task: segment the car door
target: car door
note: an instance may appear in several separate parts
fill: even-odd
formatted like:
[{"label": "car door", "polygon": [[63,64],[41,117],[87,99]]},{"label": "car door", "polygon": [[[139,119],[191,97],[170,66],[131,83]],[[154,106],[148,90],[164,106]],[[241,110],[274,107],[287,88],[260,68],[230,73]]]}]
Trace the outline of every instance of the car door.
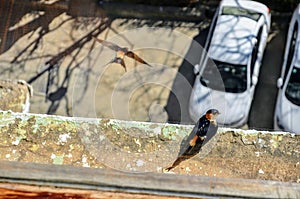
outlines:
[{"label": "car door", "polygon": [[250,73],[249,77],[250,91],[251,99],[253,99],[254,92],[256,84],[257,84],[259,72],[261,61],[261,57],[259,56],[262,56],[261,51],[260,53],[261,39],[263,30],[263,26],[261,26],[258,31],[257,35],[253,42],[255,42],[254,45],[251,56],[250,67],[249,71]]},{"label": "car door", "polygon": [[287,42],[289,42],[288,49],[286,49],[286,53],[287,53],[285,57],[286,57],[286,62],[283,66],[281,76],[278,80],[277,83],[278,88],[281,90],[283,86],[283,84],[286,84],[287,77],[289,73],[289,71],[291,67],[295,52],[295,48],[297,40],[298,30],[298,22],[296,21],[292,30],[292,36],[287,39],[291,39]]},{"label": "car door", "polygon": [[263,28],[264,27],[260,27],[260,28],[256,37],[255,43],[252,51],[251,60],[250,70],[250,74],[251,80],[250,78],[251,84],[251,86],[255,86],[257,83],[257,82],[259,71],[260,66],[261,62],[261,55],[258,54],[261,53],[259,50],[261,43],[261,39]]}]

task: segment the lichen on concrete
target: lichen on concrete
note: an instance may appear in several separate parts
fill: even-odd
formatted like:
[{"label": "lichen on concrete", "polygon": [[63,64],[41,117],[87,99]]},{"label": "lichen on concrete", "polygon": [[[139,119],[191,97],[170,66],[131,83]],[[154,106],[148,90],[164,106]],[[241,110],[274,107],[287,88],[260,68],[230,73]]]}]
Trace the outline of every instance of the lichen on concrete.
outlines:
[{"label": "lichen on concrete", "polygon": [[16,112],[27,112],[29,111],[30,103],[30,98],[32,94],[32,90],[31,86],[26,83],[25,81],[19,80],[16,81],[12,80],[0,80],[0,110],[10,110]]},{"label": "lichen on concrete", "polygon": [[[124,171],[141,172],[162,172],[163,168],[171,164],[176,159],[182,139],[192,130],[193,126],[139,122],[132,122],[110,119],[77,118],[45,115],[16,113],[4,111],[0,113],[0,160],[34,162],[50,164],[69,165],[84,167],[107,168],[112,168]],[[218,134],[203,149],[197,157],[201,160],[191,165],[195,160],[186,161],[174,171],[179,173],[199,175],[206,175],[234,177],[266,179],[297,182],[300,178],[300,136],[287,133],[276,133],[230,129],[219,128]]]},{"label": "lichen on concrete", "polygon": [[[81,157],[88,153],[82,145],[77,133],[78,129],[78,125],[70,119],[63,118],[63,117],[28,114],[22,114],[7,112],[0,112],[1,121],[0,124],[1,125],[0,134],[2,138],[0,142],[1,146],[3,146],[9,151],[16,151],[12,154],[10,154],[9,158],[0,155],[1,158],[11,160],[56,164],[68,164],[82,166]],[[91,156],[89,159],[92,161],[94,160]]]}]

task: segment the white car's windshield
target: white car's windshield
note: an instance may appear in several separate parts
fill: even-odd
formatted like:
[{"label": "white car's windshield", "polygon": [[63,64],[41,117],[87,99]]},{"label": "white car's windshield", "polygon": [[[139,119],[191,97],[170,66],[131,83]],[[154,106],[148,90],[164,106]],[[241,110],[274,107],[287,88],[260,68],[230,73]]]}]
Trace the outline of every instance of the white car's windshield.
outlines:
[{"label": "white car's windshield", "polygon": [[224,15],[229,15],[238,16],[247,17],[253,20],[258,21],[261,15],[261,13],[260,13],[246,9],[240,7],[236,7],[227,6],[223,7],[222,12],[221,14]]},{"label": "white car's windshield", "polygon": [[[212,62],[208,62],[201,76],[200,80],[202,84],[202,85],[206,86],[215,90],[223,91],[233,93],[241,93],[247,90],[247,66],[245,65],[238,65],[226,63],[215,60],[214,61],[214,62],[217,67],[218,71],[216,71],[216,67],[212,65]],[[218,72],[221,76],[222,80],[221,84],[225,85],[224,86],[220,85],[220,81],[216,81],[217,77],[216,72]]]},{"label": "white car's windshield", "polygon": [[293,67],[292,72],[286,89],[285,94],[288,99],[293,103],[300,106],[300,68]]}]

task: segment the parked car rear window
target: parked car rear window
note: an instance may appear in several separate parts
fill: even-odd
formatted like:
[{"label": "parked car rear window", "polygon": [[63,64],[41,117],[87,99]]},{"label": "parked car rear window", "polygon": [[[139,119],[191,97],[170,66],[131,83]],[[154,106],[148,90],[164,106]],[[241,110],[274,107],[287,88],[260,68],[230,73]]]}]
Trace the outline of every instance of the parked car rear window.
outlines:
[{"label": "parked car rear window", "polygon": [[[217,66],[217,70],[216,72],[216,68],[212,63],[213,62],[208,62],[201,76],[200,80],[202,84],[202,85],[206,86],[215,90],[223,91],[233,93],[241,93],[247,90],[247,66],[245,65],[239,65],[222,62],[215,60],[213,60],[215,64]],[[220,75],[222,79],[222,82],[215,80],[218,80],[216,73],[218,71]]]},{"label": "parked car rear window", "polygon": [[295,67],[292,70],[292,72],[286,89],[285,94],[288,99],[293,103],[299,106],[300,106],[300,69]]},{"label": "parked car rear window", "polygon": [[258,21],[261,15],[262,14],[251,10],[250,10],[239,7],[237,7],[225,6],[224,8],[223,6],[222,13],[220,14],[225,15],[230,15],[246,17],[256,21]]}]

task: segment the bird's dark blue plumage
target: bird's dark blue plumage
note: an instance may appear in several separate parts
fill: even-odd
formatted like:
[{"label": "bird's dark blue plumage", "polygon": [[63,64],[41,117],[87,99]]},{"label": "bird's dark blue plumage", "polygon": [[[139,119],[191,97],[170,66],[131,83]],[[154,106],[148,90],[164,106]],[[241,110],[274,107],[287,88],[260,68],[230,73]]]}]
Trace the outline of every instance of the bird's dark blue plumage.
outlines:
[{"label": "bird's dark blue plumage", "polygon": [[172,165],[165,170],[170,170],[178,165],[183,161],[192,157],[199,153],[201,149],[217,132],[218,126],[216,122],[216,117],[221,113],[215,109],[211,109],[207,111],[205,115],[204,115],[198,120],[190,134],[187,138],[182,141],[179,153],[177,158]]}]

